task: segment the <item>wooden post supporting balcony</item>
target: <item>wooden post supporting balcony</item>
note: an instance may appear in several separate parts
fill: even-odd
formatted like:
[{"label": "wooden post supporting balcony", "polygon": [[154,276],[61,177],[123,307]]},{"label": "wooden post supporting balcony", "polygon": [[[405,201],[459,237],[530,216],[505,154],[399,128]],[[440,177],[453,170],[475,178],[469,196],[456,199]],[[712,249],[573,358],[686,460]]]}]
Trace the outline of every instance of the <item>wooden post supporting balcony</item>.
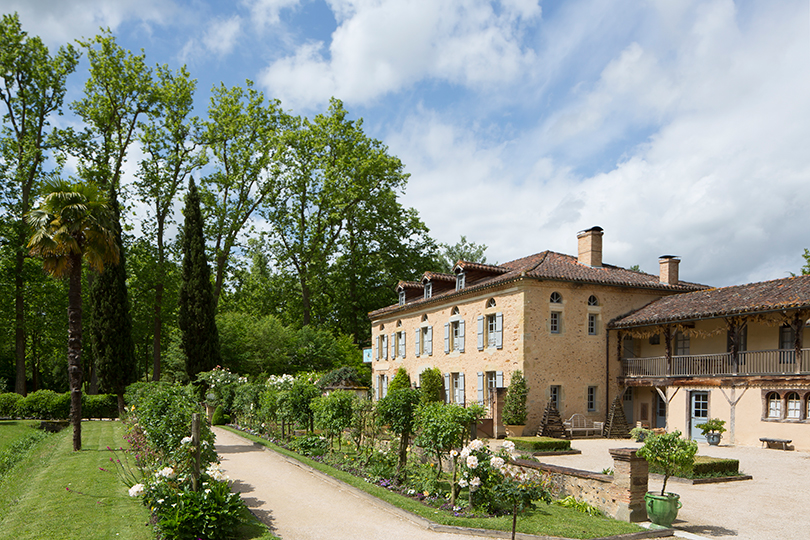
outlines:
[{"label": "wooden post supporting balcony", "polygon": [[671,329],[669,325],[664,327],[665,346],[666,364],[666,375],[670,377],[672,370],[672,334]]}]

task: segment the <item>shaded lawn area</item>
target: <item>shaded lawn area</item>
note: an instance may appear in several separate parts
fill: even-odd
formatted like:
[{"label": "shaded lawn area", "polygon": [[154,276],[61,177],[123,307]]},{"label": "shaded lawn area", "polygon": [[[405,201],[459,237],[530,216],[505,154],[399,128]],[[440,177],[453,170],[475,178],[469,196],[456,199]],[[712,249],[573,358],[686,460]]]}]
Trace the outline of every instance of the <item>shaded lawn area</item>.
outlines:
[{"label": "shaded lawn area", "polygon": [[0,539],[30,540],[46,538],[50,540],[69,539],[90,539],[154,540],[154,534],[149,524],[149,510],[141,504],[141,500],[129,497],[126,488],[115,473],[99,471],[100,467],[109,468],[111,454],[106,447],[122,445],[122,425],[118,422],[84,422],[82,429],[83,451],[72,452],[72,430],[68,428],[42,442],[5,478],[0,486]]},{"label": "shaded lawn area", "polygon": [[[324,464],[302,456],[273,444],[259,437],[225,426],[219,426],[250,440],[257,442],[282,454],[296,459],[309,466],[379,498],[397,507],[439,524],[473,528],[511,531],[512,523],[512,516],[503,516],[487,518],[472,518],[456,517],[452,513],[436,509],[411,498],[394,492]],[[637,525],[607,518],[593,517],[574,509],[539,503],[537,509],[519,515],[517,523],[517,531],[530,534],[582,539],[595,538],[638,532],[645,530]]]},{"label": "shaded lawn area", "polygon": [[10,420],[6,421],[0,421],[0,454],[17,440],[22,438],[28,435],[38,426],[40,422],[35,420]]}]

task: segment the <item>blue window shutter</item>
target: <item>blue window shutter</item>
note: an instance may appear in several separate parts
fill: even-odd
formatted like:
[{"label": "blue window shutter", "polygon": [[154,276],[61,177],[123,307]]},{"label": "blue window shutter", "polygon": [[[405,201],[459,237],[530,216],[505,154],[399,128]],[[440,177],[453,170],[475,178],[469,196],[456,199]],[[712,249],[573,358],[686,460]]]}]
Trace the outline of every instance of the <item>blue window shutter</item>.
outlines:
[{"label": "blue window shutter", "polygon": [[432,356],[432,336],[433,332],[432,330],[432,326],[429,326],[427,332],[427,344],[426,353],[430,356]]},{"label": "blue window shutter", "polygon": [[444,351],[446,354],[450,352],[450,323],[445,323],[444,328],[445,332],[444,333],[444,340],[445,342],[444,347]]},{"label": "blue window shutter", "polygon": [[480,352],[484,349],[484,316],[480,314],[477,318],[477,347]]},{"label": "blue window shutter", "polygon": [[465,320],[460,320],[459,323],[459,351],[463,353],[465,350]]},{"label": "blue window shutter", "polygon": [[501,371],[497,371],[496,374],[496,387],[499,388],[503,388],[504,386],[503,376],[503,372]]},{"label": "blue window shutter", "polygon": [[378,353],[379,351],[377,341],[378,343],[378,338],[375,338],[373,342],[373,351],[372,358],[376,360],[380,359],[379,358]]},{"label": "blue window shutter", "polygon": [[503,349],[503,315],[501,311],[496,314],[496,336],[495,334],[496,348],[499,349]]},{"label": "blue window shutter", "polygon": [[415,332],[415,345],[414,343],[415,351],[415,356],[418,357],[420,356],[420,337],[421,329],[417,328]]},{"label": "blue window shutter", "polygon": [[395,359],[397,355],[396,340],[396,333],[392,333],[390,337],[390,345],[391,359],[393,360]]},{"label": "blue window shutter", "polygon": [[485,377],[484,372],[477,372],[477,380],[478,384],[477,388],[478,394],[478,401],[480,405],[484,406],[484,389]]},{"label": "blue window shutter", "polygon": [[466,402],[465,393],[465,386],[464,373],[459,373],[459,404],[463,406]]},{"label": "blue window shutter", "polygon": [[451,403],[451,392],[452,390],[450,382],[450,374],[445,372],[444,377],[444,382],[446,398],[445,401],[447,403]]},{"label": "blue window shutter", "polygon": [[382,338],[381,351],[383,358],[387,360],[388,358],[388,336],[383,334]]},{"label": "blue window shutter", "polygon": [[401,343],[399,343],[399,350],[400,348],[399,355],[400,357],[405,358],[406,354],[406,334],[403,330],[400,334],[401,339]]}]

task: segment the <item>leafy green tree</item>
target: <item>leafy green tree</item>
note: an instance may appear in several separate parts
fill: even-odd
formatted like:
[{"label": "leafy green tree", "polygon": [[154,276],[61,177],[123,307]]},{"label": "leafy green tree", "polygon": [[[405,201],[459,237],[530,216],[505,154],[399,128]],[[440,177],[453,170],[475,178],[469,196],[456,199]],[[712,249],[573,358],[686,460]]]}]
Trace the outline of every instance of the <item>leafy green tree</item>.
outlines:
[{"label": "leafy green tree", "polygon": [[397,369],[394,377],[389,385],[389,392],[394,390],[401,389],[406,389],[411,388],[411,381],[409,376],[406,370],[402,367]]},{"label": "leafy green tree", "polygon": [[[123,415],[125,406],[123,397],[126,387],[137,380],[137,369],[132,331],[132,324],[125,263],[125,254],[123,250],[119,252],[119,263],[109,268],[98,276],[91,289],[90,300],[94,307],[94,315],[91,320],[90,331],[93,340],[99,379],[102,391],[117,394],[119,415]],[[112,225],[118,246],[122,246],[120,225],[118,217],[119,207],[116,195],[116,190],[112,187],[111,194]]]},{"label": "leafy green tree", "polygon": [[320,371],[329,370],[340,365],[343,358],[335,338],[328,330],[309,326],[305,326],[297,332],[290,356],[289,373],[295,373],[305,371]]},{"label": "leafy green tree", "polygon": [[411,388],[396,388],[392,390],[389,386],[389,393],[377,403],[378,423],[390,426],[391,431],[399,436],[398,462],[396,472],[396,477],[399,482],[403,481],[405,467],[407,463],[407,453],[410,437],[416,425],[416,413],[419,403],[419,392]]},{"label": "leafy green tree", "polygon": [[14,250],[15,271],[14,278],[15,349],[16,369],[15,392],[25,395],[26,389],[25,369],[26,347],[25,303],[26,274],[23,270],[29,231],[24,220],[38,194],[50,140],[48,129],[51,117],[60,114],[66,90],[66,77],[75,70],[79,55],[72,46],[61,47],[53,57],[39,37],[30,37],[23,31],[17,14],[4,14],[0,26],[0,104],[3,110],[0,132],[0,195],[6,226],[3,235]]},{"label": "leafy green tree", "polygon": [[421,403],[425,404],[435,402],[444,402],[445,396],[444,382],[441,370],[437,368],[428,368],[421,373],[420,378]]},{"label": "leafy green tree", "polygon": [[526,401],[528,393],[528,389],[522,371],[516,370],[512,374],[510,383],[508,387],[504,405],[503,416],[503,420],[504,424],[513,425],[525,425],[527,416]]},{"label": "leafy green tree", "polygon": [[281,392],[278,398],[278,405],[282,418],[292,423],[296,423],[311,432],[313,429],[314,417],[314,413],[311,405],[313,400],[322,394],[315,385],[304,377],[297,377],[293,383],[291,389]]},{"label": "leafy green tree", "polygon": [[138,199],[148,207],[147,217],[142,224],[142,231],[156,248],[153,282],[149,285],[154,291],[153,305],[152,358],[153,380],[160,381],[164,317],[164,300],[169,262],[166,243],[166,227],[172,224],[173,207],[177,196],[190,174],[204,163],[204,157],[194,140],[199,129],[199,120],[195,117],[190,117],[196,83],[190,76],[185,67],[173,73],[167,66],[158,66],[156,73],[156,104],[148,111],[146,122],[140,123],[140,140],[144,154],[136,180],[132,187]]},{"label": "leafy green tree", "polygon": [[271,166],[279,124],[283,115],[278,101],[266,101],[262,93],[255,90],[251,81],[246,81],[246,90],[239,86],[228,89],[224,84],[214,87],[208,112],[208,120],[204,122],[201,138],[206,150],[212,153],[211,163],[215,171],[202,179],[202,189],[207,217],[206,233],[214,244],[213,251],[215,270],[214,305],[218,304],[232,252],[253,215],[275,188],[275,171]]},{"label": "leafy green tree", "polygon": [[182,268],[182,279],[179,300],[178,324],[182,335],[182,349],[185,354],[186,372],[192,380],[202,371],[208,371],[221,364],[220,343],[215,318],[215,308],[203,233],[203,225],[198,192],[192,176],[190,177],[185,207],[183,212],[185,220],[183,227],[182,240],[183,259]]},{"label": "leafy green tree", "polygon": [[664,479],[660,496],[665,496],[666,483],[670,477],[681,472],[688,472],[692,469],[697,451],[697,443],[692,440],[681,439],[681,432],[677,430],[671,433],[648,435],[642,448],[638,449],[638,455],[646,460],[651,467],[663,471]]},{"label": "leafy green tree", "polygon": [[419,434],[414,443],[422,447],[438,461],[437,478],[442,474],[442,457],[453,449],[462,447],[468,437],[471,425],[483,416],[484,412],[482,408],[477,405],[466,408],[456,404],[447,404],[436,402],[430,402],[420,406],[417,412],[417,419],[416,426]]},{"label": "leafy green tree", "polygon": [[[278,175],[277,190],[263,207],[262,212],[272,231],[275,257],[280,267],[288,269],[297,279],[301,313],[300,323],[305,326],[315,322],[314,315],[318,313],[317,299],[326,292],[324,284],[325,271],[336,254],[346,228],[346,216],[358,212],[364,202],[369,203],[387,191],[403,189],[407,176],[400,160],[387,154],[387,149],[381,142],[367,137],[362,131],[362,120],[355,122],[348,119],[348,113],[339,100],[332,99],[327,113],[318,115],[311,121],[305,118],[287,118],[275,164]],[[328,310],[324,309],[321,316],[328,317]]]},{"label": "leafy green tree", "polygon": [[68,369],[71,397],[70,415],[73,428],[73,451],[81,450],[82,316],[82,259],[86,260],[91,267],[101,271],[107,263],[117,264],[119,256],[109,204],[95,185],[78,183],[73,184],[60,179],[46,182],[42,190],[43,199],[40,205],[28,214],[27,221],[34,231],[28,243],[32,255],[42,257],[45,270],[56,277],[68,277],[69,285],[68,300],[69,337],[68,342]]},{"label": "leafy green tree", "polygon": [[333,448],[333,441],[337,436],[340,451],[342,444],[342,433],[351,426],[353,417],[353,403],[356,399],[353,393],[343,390],[334,390],[326,396],[314,398],[310,406],[314,412],[314,421],[316,427],[325,431],[330,441],[330,453]]},{"label": "leafy green tree", "polygon": [[240,312],[227,312],[218,314],[216,319],[221,345],[222,365],[236,372],[248,375],[257,375],[261,373],[277,375],[290,372],[290,358],[296,338],[296,332],[282,324],[279,319],[271,315],[259,318],[250,313]]},{"label": "leafy green tree", "polygon": [[805,264],[801,269],[801,274],[804,275],[810,275],[810,251],[806,247],[804,250],[803,257],[805,260]]},{"label": "leafy green tree", "polygon": [[451,273],[459,260],[478,263],[486,264],[486,258],[484,254],[488,247],[483,244],[478,245],[473,242],[469,242],[465,236],[461,235],[459,242],[454,245],[440,244],[441,251],[440,258],[441,272]]}]

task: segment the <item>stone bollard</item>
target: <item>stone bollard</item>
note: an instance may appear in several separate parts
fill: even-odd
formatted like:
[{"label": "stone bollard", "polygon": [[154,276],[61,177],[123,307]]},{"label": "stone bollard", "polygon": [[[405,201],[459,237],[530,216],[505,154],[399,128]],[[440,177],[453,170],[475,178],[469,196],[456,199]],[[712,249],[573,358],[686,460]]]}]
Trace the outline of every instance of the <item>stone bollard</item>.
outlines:
[{"label": "stone bollard", "polygon": [[648,489],[648,465],[645,459],[638,456],[636,448],[620,448],[608,450],[614,460],[614,479],[612,489],[612,495],[618,504],[615,519],[633,522],[647,521],[647,516],[644,497]]}]

